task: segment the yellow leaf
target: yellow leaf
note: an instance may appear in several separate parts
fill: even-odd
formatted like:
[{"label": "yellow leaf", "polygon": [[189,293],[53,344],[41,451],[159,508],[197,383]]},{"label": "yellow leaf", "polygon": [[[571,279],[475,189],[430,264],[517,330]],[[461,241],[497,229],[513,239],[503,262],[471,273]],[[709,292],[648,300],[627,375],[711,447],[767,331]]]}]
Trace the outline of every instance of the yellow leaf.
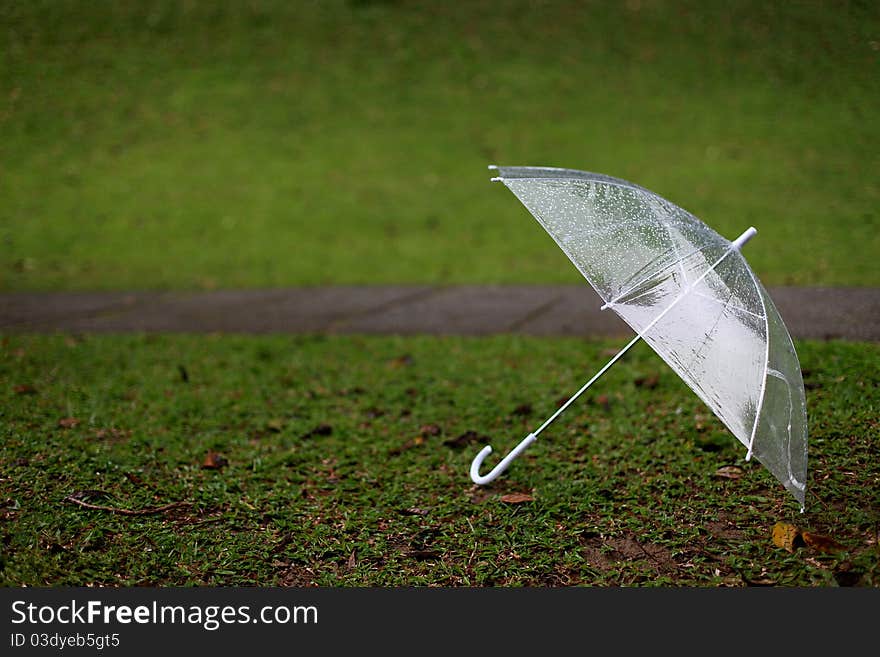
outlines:
[{"label": "yellow leaf", "polygon": [[776,522],[772,529],[772,538],[774,545],[793,553],[793,551],[797,540],[800,536],[800,532],[798,528],[792,524],[781,522]]}]

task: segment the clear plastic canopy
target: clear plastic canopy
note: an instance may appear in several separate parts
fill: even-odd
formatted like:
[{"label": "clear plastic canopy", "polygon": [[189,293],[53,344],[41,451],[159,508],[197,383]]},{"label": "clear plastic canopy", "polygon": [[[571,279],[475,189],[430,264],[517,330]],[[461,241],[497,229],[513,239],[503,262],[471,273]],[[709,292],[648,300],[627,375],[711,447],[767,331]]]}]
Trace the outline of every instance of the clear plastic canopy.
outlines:
[{"label": "clear plastic canopy", "polygon": [[525,167],[497,167],[499,178],[538,220],[611,309],[630,325],[691,388],[748,450],[747,457],[755,456],[804,506],[807,464],[807,414],[802,375],[792,340],[773,302],[737,248],[696,217],[645,188],[608,176],[568,169]]}]

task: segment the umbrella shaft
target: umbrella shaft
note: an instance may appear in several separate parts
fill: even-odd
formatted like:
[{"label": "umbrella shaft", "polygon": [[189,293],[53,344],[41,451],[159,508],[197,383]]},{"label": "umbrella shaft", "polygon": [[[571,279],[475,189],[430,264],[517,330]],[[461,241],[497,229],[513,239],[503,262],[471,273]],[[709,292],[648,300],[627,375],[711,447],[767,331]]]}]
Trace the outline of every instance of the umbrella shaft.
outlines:
[{"label": "umbrella shaft", "polygon": [[582,394],[612,366],[654,326],[664,317],[691,291],[713,271],[734,251],[739,251],[744,244],[757,232],[754,228],[749,228],[739,237],[730,246],[703,274],[694,281],[667,307],[645,327],[585,384],[532,434],[536,437],[559,416]]},{"label": "umbrella shaft", "polygon": [[536,430],[532,434],[536,436],[554,421],[560,415],[582,394],[609,369],[633,346],[642,338],[642,333],[638,334],[625,346],[607,363],[582,387]]}]

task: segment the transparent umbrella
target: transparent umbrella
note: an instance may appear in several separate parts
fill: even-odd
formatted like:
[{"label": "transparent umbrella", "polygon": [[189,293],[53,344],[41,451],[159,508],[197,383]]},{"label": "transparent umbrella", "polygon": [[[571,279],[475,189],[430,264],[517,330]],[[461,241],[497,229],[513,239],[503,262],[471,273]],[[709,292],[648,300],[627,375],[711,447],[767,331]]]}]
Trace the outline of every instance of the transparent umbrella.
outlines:
[{"label": "transparent umbrella", "polygon": [[751,227],[731,243],[693,215],[647,189],[621,179],[572,169],[492,166],[499,175],[493,179],[508,187],[546,230],[605,302],[601,309],[612,309],[636,332],[636,336],[533,433],[528,434],[487,476],[479,475],[480,466],[493,448],[485,446],[472,463],[470,474],[476,484],[487,484],[504,471],[531,443],[631,347],[642,339],[676,372],[746,448],[746,459],[757,458],[804,507],[807,465],[807,418],[804,388],[798,359],[788,331],[769,295],[739,251],[757,232]]}]

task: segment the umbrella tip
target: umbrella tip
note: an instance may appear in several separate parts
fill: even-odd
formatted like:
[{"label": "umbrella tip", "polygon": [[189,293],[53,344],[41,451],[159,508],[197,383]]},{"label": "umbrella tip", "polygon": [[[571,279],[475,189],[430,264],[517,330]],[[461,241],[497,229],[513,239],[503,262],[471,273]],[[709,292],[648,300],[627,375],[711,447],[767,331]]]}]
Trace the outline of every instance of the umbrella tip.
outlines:
[{"label": "umbrella tip", "polygon": [[732,243],[732,248],[738,251],[754,236],[757,232],[756,228],[750,227]]}]

